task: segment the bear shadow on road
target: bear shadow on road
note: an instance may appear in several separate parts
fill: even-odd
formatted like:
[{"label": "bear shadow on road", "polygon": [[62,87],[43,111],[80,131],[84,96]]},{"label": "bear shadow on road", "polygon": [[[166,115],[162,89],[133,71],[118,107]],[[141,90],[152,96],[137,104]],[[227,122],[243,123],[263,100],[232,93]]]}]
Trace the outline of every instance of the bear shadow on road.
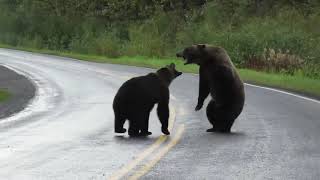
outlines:
[{"label": "bear shadow on road", "polygon": [[214,132],[208,132],[206,133],[210,136],[214,136],[218,138],[241,138],[241,139],[246,137],[248,135],[244,132],[232,132],[228,133]]},{"label": "bear shadow on road", "polygon": [[153,142],[157,140],[160,136],[146,136],[132,137],[124,135],[115,135],[114,138],[116,142],[124,143],[129,144],[136,144],[138,142],[148,142],[152,141]]},{"label": "bear shadow on road", "polygon": [[216,132],[210,132],[212,133],[208,132],[208,134],[216,135],[227,136],[245,136],[247,135],[243,132],[232,132],[228,133]]}]

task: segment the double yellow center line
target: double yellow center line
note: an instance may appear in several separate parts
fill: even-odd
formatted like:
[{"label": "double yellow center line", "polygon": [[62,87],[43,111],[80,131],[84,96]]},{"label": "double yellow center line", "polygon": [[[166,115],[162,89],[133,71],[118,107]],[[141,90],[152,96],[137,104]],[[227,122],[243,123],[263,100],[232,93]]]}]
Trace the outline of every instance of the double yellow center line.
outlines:
[{"label": "double yellow center line", "polygon": [[[180,125],[177,131],[174,135],[172,139],[167,137],[170,137],[168,136],[162,135],[150,146],[141,153],[132,161],[128,164],[124,166],[119,170],[113,173],[113,175],[107,179],[113,180],[117,180],[120,179],[125,176],[152,153],[156,151],[160,146],[162,144],[168,139],[169,139],[169,142],[164,146],[148,161],[139,169],[135,171],[125,179],[133,180],[138,179],[142,176],[144,175],[151,170],[160,159],[172,148],[179,142],[184,131],[184,125]],[[173,127],[175,119],[175,109],[171,107],[170,106],[171,112],[170,110],[169,128],[170,132],[173,128]]]},{"label": "double yellow center line", "polygon": [[[179,126],[177,132],[174,134],[172,138],[169,138],[169,136],[162,135],[150,146],[141,153],[132,161],[128,164],[124,166],[120,169],[112,174],[108,179],[112,180],[116,180],[120,179],[124,177],[129,177],[125,179],[128,179],[133,180],[138,179],[150,171],[161,159],[166,153],[178,143],[181,138],[185,128],[183,124]],[[169,125],[168,130],[172,131],[174,124],[176,113],[175,114],[175,110],[171,105],[170,107],[171,111],[170,112]],[[94,70],[95,72],[109,76],[126,80],[130,79],[132,77],[126,76],[115,76],[115,75],[111,73],[107,73],[106,71],[100,71]],[[148,159],[150,159],[150,160],[143,164],[140,163],[145,159],[152,153],[156,151],[168,138],[169,142],[159,149],[153,157]],[[133,172],[129,175],[128,175],[138,164],[142,164],[141,168]],[[171,98],[175,99],[173,96]]]}]

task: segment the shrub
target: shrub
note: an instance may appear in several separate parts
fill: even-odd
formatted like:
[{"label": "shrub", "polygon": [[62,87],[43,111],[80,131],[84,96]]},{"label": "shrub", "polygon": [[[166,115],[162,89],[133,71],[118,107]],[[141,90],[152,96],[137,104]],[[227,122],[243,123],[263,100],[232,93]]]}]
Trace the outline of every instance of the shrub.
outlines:
[{"label": "shrub", "polygon": [[263,54],[259,57],[255,56],[250,57],[246,62],[244,67],[257,70],[263,70],[269,72],[279,72],[288,74],[292,75],[296,72],[303,67],[304,62],[305,61],[298,56],[292,54],[291,55],[289,49],[282,53],[282,50],[276,50],[269,48],[271,49],[264,49],[264,50]]}]

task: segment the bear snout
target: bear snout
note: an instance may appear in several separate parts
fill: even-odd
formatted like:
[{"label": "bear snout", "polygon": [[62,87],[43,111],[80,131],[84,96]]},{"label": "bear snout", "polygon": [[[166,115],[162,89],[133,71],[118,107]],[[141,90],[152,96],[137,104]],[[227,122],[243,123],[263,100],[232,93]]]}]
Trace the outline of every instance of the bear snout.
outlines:
[{"label": "bear snout", "polygon": [[183,57],[183,53],[181,52],[180,52],[175,55],[178,57]]}]

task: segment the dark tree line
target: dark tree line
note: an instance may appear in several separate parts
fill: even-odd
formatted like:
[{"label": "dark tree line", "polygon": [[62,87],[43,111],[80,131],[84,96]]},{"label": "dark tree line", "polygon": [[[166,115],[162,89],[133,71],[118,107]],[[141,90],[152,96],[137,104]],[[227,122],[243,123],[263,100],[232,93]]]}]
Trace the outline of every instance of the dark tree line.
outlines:
[{"label": "dark tree line", "polygon": [[283,6],[285,5],[294,7],[301,10],[306,14],[310,13],[315,6],[319,4],[319,0],[0,0],[0,6],[2,10],[6,10],[12,12],[19,12],[26,11],[26,13],[57,16],[74,17],[92,17],[103,18],[110,21],[133,20],[138,20],[147,18],[154,14],[157,11],[179,11],[183,14],[195,9],[202,7],[208,3],[213,2],[223,7],[223,9],[232,13],[239,8],[246,8],[249,13],[257,15],[262,15],[269,12],[277,6]]},{"label": "dark tree line", "polygon": [[135,20],[139,20],[147,18],[154,14],[157,10],[160,11],[190,11],[191,9],[200,7],[206,4],[206,0],[199,0],[195,1],[189,0],[1,0],[0,5],[1,9],[6,10],[10,12],[18,12],[18,13],[23,11],[27,13],[37,14],[39,15],[73,17],[90,17],[103,18],[110,21]]}]

